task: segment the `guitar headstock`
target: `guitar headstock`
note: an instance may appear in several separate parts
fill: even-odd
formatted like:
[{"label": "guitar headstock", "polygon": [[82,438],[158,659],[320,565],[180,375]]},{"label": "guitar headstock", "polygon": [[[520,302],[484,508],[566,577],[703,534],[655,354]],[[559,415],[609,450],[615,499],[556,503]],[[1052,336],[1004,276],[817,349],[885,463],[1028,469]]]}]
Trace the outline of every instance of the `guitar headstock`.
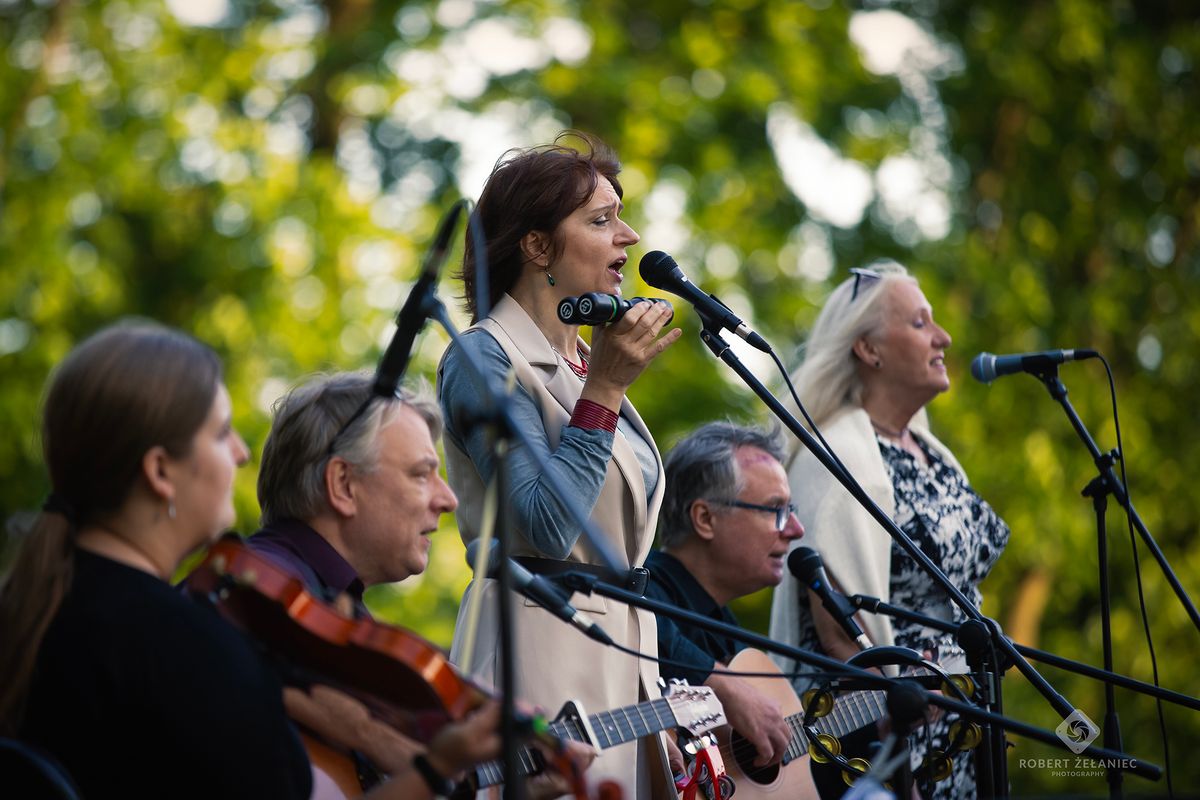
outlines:
[{"label": "guitar headstock", "polygon": [[728,723],[722,705],[711,688],[703,686],[692,686],[683,680],[673,680],[667,687],[664,696],[672,710],[677,726],[686,729],[693,737]]}]

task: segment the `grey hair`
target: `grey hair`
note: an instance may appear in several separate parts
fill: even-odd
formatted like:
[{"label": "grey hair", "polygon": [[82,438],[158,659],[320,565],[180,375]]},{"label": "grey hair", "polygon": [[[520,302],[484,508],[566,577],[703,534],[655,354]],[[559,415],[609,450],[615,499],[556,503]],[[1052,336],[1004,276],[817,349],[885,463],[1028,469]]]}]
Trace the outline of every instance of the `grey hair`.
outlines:
[{"label": "grey hair", "polygon": [[691,509],[696,500],[734,500],[744,486],[734,453],[741,447],[754,447],[764,451],[780,462],[785,458],[785,448],[778,428],[765,429],[726,422],[711,422],[702,426],[677,443],[665,463],[666,483],[659,519],[660,545],[666,549],[683,543],[693,532]]},{"label": "grey hair", "polygon": [[903,266],[892,261],[870,263],[867,267],[881,274],[881,279],[861,282],[854,297],[855,276],[849,278],[834,289],[817,317],[805,346],[803,362],[791,377],[798,393],[814,422],[820,427],[847,406],[861,406],[863,386],[858,370],[858,359],[852,350],[857,340],[876,331],[883,325],[886,309],[887,287],[898,281],[917,282]]},{"label": "grey hair", "polygon": [[326,465],[332,456],[340,456],[359,471],[370,472],[376,469],[379,451],[379,431],[395,417],[401,407],[410,407],[424,420],[434,441],[440,438],[442,427],[441,414],[428,383],[423,381],[413,390],[401,387],[394,398],[374,398],[368,408],[343,431],[342,427],[372,394],[374,375],[365,372],[345,373],[318,376],[293,389],[275,404],[273,423],[264,447],[257,485],[262,524],[267,525],[286,518],[310,520],[327,507],[324,478]]}]

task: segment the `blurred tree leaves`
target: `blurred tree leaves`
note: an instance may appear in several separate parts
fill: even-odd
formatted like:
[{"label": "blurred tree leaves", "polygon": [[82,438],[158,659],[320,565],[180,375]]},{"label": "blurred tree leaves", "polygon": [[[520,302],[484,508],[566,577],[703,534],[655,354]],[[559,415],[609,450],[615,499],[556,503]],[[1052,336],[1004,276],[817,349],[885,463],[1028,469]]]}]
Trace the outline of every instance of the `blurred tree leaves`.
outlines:
[{"label": "blurred tree leaves", "polygon": [[[439,214],[458,194],[476,195],[491,164],[510,146],[542,142],[569,125],[600,134],[623,154],[628,218],[644,238],[630,255],[663,248],[769,337],[789,365],[828,290],[850,266],[885,256],[910,264],[954,340],[951,392],[930,407],[935,427],[1014,530],[1012,544],[985,587],[985,609],[1022,641],[1095,664],[1100,662],[1095,533],[1090,504],[1077,494],[1095,470],[1062,414],[1034,381],[1016,376],[986,388],[964,380],[973,353],[1089,346],[1110,358],[1118,390],[1132,497],[1189,592],[1198,592],[1200,500],[1185,482],[1200,466],[1192,436],[1200,387],[1191,367],[1200,337],[1196,235],[1200,217],[1200,118],[1195,67],[1200,45],[1194,10],[1180,0],[1030,3],[922,1],[849,5],[829,0],[647,0],[643,2],[294,0],[187,3],[5,0],[0,5],[0,418],[3,513],[34,508],[47,489],[36,432],[40,394],[49,370],[81,336],[122,315],[148,316],[194,332],[222,352],[239,428],[259,453],[274,398],[313,370],[372,367]],[[686,335],[631,393],[664,449],[695,424],[714,417],[764,420],[760,404],[699,344],[692,314],[679,310]],[[371,594],[379,613],[448,643],[466,574],[452,520],[447,520],[425,577]],[[1142,575],[1164,685],[1195,694],[1190,661],[1198,635],[1142,546]],[[1122,517],[1109,514],[1117,670],[1150,681],[1133,568]],[[1110,402],[1099,366],[1083,363],[1063,368],[1071,399],[1104,450],[1116,445]],[[1010,761],[1014,791],[1103,793],[1103,781],[1015,767],[1015,759],[1058,755],[1022,740]],[[1153,704],[1119,691],[1127,750],[1162,763]],[[1178,755],[1200,739],[1196,714],[1167,709],[1178,787],[1200,783],[1200,766]],[[1006,685],[1006,711],[1034,725],[1055,726],[1049,707],[1013,673]],[[1103,713],[1098,685],[1049,670],[1059,690],[1097,721]],[[237,477],[239,527],[251,531],[257,516],[254,462]],[[415,367],[430,377],[446,339],[427,333]],[[213,28],[184,24],[169,9],[195,14],[212,6],[227,12]],[[746,622],[764,628],[769,592],[738,605]],[[748,360],[762,378],[778,387],[769,364]],[[647,293],[630,268],[628,293]]]}]

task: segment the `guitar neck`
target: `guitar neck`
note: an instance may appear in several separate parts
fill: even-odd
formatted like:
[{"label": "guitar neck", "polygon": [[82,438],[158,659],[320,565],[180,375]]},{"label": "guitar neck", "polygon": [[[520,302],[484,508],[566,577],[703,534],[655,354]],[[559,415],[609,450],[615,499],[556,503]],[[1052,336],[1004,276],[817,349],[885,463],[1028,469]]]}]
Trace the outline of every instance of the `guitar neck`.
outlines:
[{"label": "guitar neck", "polygon": [[[604,749],[655,733],[675,726],[676,720],[674,709],[666,698],[656,700],[590,715],[588,721],[596,736],[594,744]],[[588,739],[571,735],[577,741],[588,741]],[[576,722],[572,719],[563,722]]]},{"label": "guitar neck", "polygon": [[[590,744],[600,749],[605,749],[676,726],[676,713],[666,698],[588,715],[586,725],[578,715],[570,715],[549,724],[550,732],[557,738]],[[503,783],[503,763],[498,760],[479,765],[472,771],[472,781],[478,790]],[[535,774],[545,768],[544,757],[534,748],[522,748],[519,753],[520,771],[522,775]]]},{"label": "guitar neck", "polygon": [[886,693],[878,690],[865,690],[846,693],[840,697],[828,717],[826,724],[817,724],[818,730],[840,737],[880,720],[888,714],[886,706]]},{"label": "guitar neck", "polygon": [[[846,693],[839,697],[830,713],[815,721],[815,727],[819,732],[831,734],[839,738],[877,721],[887,715],[885,691],[865,690]],[[808,738],[803,728],[804,712],[799,712],[784,719],[793,733],[788,750],[789,755],[801,755],[807,750]]]}]

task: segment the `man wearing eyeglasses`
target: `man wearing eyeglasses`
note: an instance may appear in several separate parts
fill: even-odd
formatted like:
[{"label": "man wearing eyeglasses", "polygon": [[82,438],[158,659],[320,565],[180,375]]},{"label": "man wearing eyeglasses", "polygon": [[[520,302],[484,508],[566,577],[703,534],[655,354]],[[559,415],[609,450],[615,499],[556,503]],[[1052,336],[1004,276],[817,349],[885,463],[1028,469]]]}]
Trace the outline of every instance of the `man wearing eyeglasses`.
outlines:
[{"label": "man wearing eyeglasses", "polygon": [[[790,543],[804,534],[804,528],[796,517],[786,473],[781,461],[785,452],[777,434],[720,421],[704,425],[677,444],[665,463],[666,483],[658,530],[661,548],[651,553],[646,563],[651,573],[646,595],[732,625],[739,624],[727,604],[733,600],[779,583],[783,577]],[[726,664],[743,646],[739,641],[659,616],[659,657],[685,664],[685,668],[663,663],[661,675],[711,686],[721,701],[731,725],[758,749],[757,766],[780,762],[792,734],[777,703],[742,679],[713,672],[715,667]]]}]

